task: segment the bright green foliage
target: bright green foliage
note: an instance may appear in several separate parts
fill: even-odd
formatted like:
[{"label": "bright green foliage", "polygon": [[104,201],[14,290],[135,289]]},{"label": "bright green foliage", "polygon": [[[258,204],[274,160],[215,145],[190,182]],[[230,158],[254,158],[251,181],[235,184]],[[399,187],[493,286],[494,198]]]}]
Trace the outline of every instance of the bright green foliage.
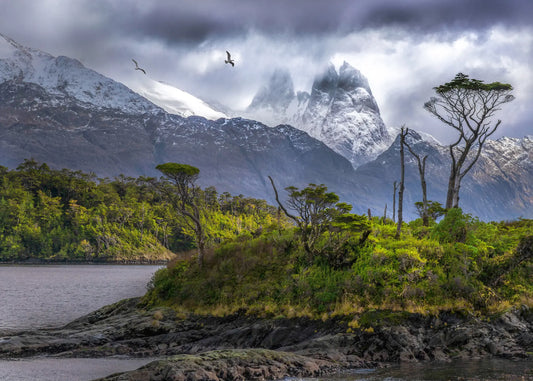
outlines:
[{"label": "bright green foliage", "polygon": [[[321,186],[316,186],[301,194],[309,209],[326,214],[315,220],[323,225],[313,244],[316,255],[310,258],[303,243],[300,228],[291,225],[263,200],[217,193],[214,188],[196,189],[195,199],[202,207],[201,218],[208,248],[203,266],[182,255],[156,274],[144,300],[147,305],[166,304],[188,312],[224,314],[244,310],[253,313],[281,316],[310,316],[315,318],[337,314],[353,314],[369,308],[429,312],[450,309],[483,312],[497,310],[521,303],[531,305],[533,298],[533,219],[488,224],[463,213],[460,209],[450,209],[441,222],[425,227],[419,219],[403,226],[401,239],[395,239],[396,225],[349,213],[351,208]],[[68,170],[58,171],[28,160],[15,171],[0,167],[0,261],[22,261],[28,259],[95,261],[110,260],[120,261],[167,259],[173,257],[172,253],[194,249],[193,233],[182,217],[176,214],[154,185],[155,179],[119,177],[111,181]],[[329,201],[317,210],[311,200],[318,195],[318,202]]]},{"label": "bright green foliage", "polygon": [[[310,184],[305,188],[301,190],[295,187],[286,188],[289,194],[287,204],[290,209],[296,212],[297,216],[288,215],[297,223],[298,231],[302,245],[307,254],[307,264],[313,264],[317,258],[325,256],[332,265],[343,266],[345,255],[344,251],[353,245],[353,234],[369,230],[370,225],[367,217],[349,213],[353,206],[343,202],[339,202],[339,198],[334,192],[327,192],[327,187],[323,185]],[[350,240],[352,244],[348,244]]]},{"label": "bright green foliage", "polygon": [[[24,261],[30,259],[39,259],[51,261],[142,261],[168,260],[174,257],[173,253],[194,248],[194,240],[188,224],[163,200],[153,184],[156,179],[119,176],[115,180],[97,179],[92,175],[70,170],[52,170],[45,164],[40,164],[32,160],[27,160],[16,169],[12,171],[0,166],[0,261]],[[239,235],[254,233],[264,227],[277,223],[276,210],[264,201],[225,194],[220,196],[213,188],[204,190],[198,189],[197,196],[206,207],[202,218],[205,224],[208,245],[212,245]]]},{"label": "bright green foliage", "polygon": [[[253,238],[240,237],[222,242],[202,269],[191,262],[181,262],[157,273],[152,288],[145,297],[146,305],[168,304],[187,312],[224,314],[245,310],[250,313],[280,316],[308,316],[319,318],[326,314],[353,314],[371,308],[434,313],[443,310],[487,312],[504,308],[516,303],[531,303],[533,296],[533,251],[533,220],[521,220],[510,223],[484,223],[456,209],[450,211],[440,224],[424,227],[428,233],[422,236],[412,233],[420,227],[416,224],[404,225],[402,240],[395,239],[395,225],[379,223],[378,219],[367,221],[372,231],[363,245],[359,243],[359,232],[346,244],[352,248],[341,252],[349,258],[350,266],[338,266],[324,256],[319,257],[312,263],[305,261],[306,253],[297,230],[265,229],[260,236]],[[331,232],[325,232],[322,240]]]},{"label": "bright green foliage", "polygon": [[172,163],[168,163],[157,165],[156,168],[167,176],[170,177],[191,177],[199,175],[199,169],[195,167],[185,164],[174,163],[170,162]]},{"label": "bright green foliage", "polygon": [[469,76],[462,73],[458,73],[453,80],[442,85],[435,87],[434,90],[439,94],[450,92],[450,91],[460,89],[478,91],[505,91],[513,89],[510,84],[505,84],[498,82],[494,82],[489,84],[485,84],[482,80],[470,79]]},{"label": "bright green foliage", "polygon": [[[427,207],[426,214],[432,221],[436,221],[440,217],[444,215],[446,211],[439,202],[428,200],[427,203]],[[420,202],[415,202],[415,206],[417,210],[417,214],[422,218],[424,213],[424,207],[423,202],[419,201]]]},{"label": "bright green foliage", "polygon": [[463,214],[461,208],[451,208],[447,213],[443,220],[437,225],[433,231],[433,235],[439,242],[444,243],[459,242],[463,243],[467,241],[467,236],[470,230],[466,228],[472,223],[472,218],[468,215]]}]

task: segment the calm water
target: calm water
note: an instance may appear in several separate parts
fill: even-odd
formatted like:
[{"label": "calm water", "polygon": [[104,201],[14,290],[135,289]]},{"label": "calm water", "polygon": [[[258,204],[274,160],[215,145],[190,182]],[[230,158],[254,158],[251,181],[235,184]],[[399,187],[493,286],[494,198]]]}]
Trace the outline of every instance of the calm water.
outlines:
[{"label": "calm water", "polygon": [[79,317],[106,305],[111,304],[125,298],[140,296],[146,292],[146,286],[152,275],[159,267],[155,266],[84,265],[30,266],[8,266],[0,266],[0,331],[61,326]]},{"label": "calm water", "polygon": [[[79,265],[37,266],[17,266],[0,266],[0,333],[23,329],[50,327],[58,327],[99,308],[126,298],[141,296],[146,292],[146,286],[158,266]],[[0,380],[5,381],[83,381],[105,376],[116,372],[135,369],[150,361],[149,359],[66,359],[34,358],[12,361],[0,360]]]},{"label": "calm water", "polygon": [[[96,309],[119,300],[144,294],[148,282],[158,267],[152,266],[72,265],[62,266],[0,266],[0,332],[34,328],[60,326]],[[514,362],[501,360],[459,362],[448,364],[410,364],[384,369],[364,369],[333,377],[319,379],[323,381],[456,381],[462,380],[481,381],[510,381],[533,380],[533,363],[529,361]],[[138,368],[151,360],[147,359],[68,359],[35,358],[11,361],[0,360],[0,381],[85,381],[122,371]],[[305,379],[311,381],[318,379]]]}]

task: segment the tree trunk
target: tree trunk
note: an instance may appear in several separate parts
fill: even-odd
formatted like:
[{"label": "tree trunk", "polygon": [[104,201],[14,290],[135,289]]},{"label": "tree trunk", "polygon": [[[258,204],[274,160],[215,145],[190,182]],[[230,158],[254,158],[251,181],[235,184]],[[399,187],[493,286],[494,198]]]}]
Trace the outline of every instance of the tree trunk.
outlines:
[{"label": "tree trunk", "polygon": [[461,179],[457,178],[453,193],[453,208],[458,208],[459,206],[459,196],[460,184],[460,180]]},{"label": "tree trunk", "polygon": [[456,180],[457,179],[455,163],[453,161],[452,163],[449,179],[448,186],[446,201],[445,208],[447,210],[452,208],[453,206],[454,196],[454,192]]},{"label": "tree trunk", "polygon": [[206,247],[205,238],[202,225],[201,225],[199,213],[194,220],[195,224],[195,232],[198,249],[198,263],[201,268],[204,264],[205,250]]},{"label": "tree trunk", "polygon": [[406,141],[405,144],[408,148],[410,152],[415,158],[417,162],[421,184],[422,192],[422,213],[421,215],[423,222],[424,227],[429,225],[428,209],[427,194],[427,186],[425,178],[425,167],[426,163],[427,155],[421,159],[419,153],[418,155]]},{"label": "tree trunk", "polygon": [[401,232],[401,228],[403,221],[403,195],[404,191],[405,171],[404,153],[405,137],[407,135],[408,129],[402,127],[400,137],[400,155],[401,173],[401,177],[399,190],[398,205],[398,220],[396,236],[395,237],[399,240]]},{"label": "tree trunk", "polygon": [[422,217],[423,222],[423,226],[428,226],[429,224],[428,208],[427,191],[427,187],[426,183],[425,178],[421,181],[422,190],[423,194],[423,209],[424,209]]},{"label": "tree trunk", "polygon": [[393,218],[392,216],[393,222],[396,222],[396,197],[397,185],[398,187],[397,181],[394,181],[393,186],[394,190],[393,191]]},{"label": "tree trunk", "polygon": [[420,161],[419,157],[417,158],[419,162],[419,168],[421,183],[423,202],[423,213],[422,218],[423,222],[423,226],[428,226],[429,224],[428,208],[427,191],[427,184],[425,178],[425,167],[427,156],[426,156],[422,159],[422,163],[420,163]]}]

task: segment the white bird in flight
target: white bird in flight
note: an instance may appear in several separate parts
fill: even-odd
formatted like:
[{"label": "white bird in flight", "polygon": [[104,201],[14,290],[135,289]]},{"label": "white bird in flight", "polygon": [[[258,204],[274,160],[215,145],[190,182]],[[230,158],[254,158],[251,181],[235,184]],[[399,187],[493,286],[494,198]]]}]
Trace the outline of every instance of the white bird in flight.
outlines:
[{"label": "white bird in flight", "polygon": [[227,60],[224,61],[227,65],[228,63],[232,65],[233,68],[234,66],[234,60],[231,59],[231,56],[229,52],[227,51],[226,50],[227,56]]},{"label": "white bird in flight", "polygon": [[146,73],[146,71],[138,66],[138,64],[136,60],[132,59],[132,60],[134,63],[136,67],[135,66],[135,70],[139,70],[143,72],[145,75]]}]

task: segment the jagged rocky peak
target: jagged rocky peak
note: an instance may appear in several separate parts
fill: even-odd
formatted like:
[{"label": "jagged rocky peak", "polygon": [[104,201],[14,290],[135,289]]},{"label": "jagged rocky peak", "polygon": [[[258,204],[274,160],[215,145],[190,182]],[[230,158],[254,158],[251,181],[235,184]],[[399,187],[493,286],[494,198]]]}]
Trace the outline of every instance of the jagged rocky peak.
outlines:
[{"label": "jagged rocky peak", "polygon": [[313,84],[312,91],[319,91],[330,94],[335,91],[338,83],[338,74],[333,64],[330,63],[327,68],[325,72],[321,75],[317,76]]},{"label": "jagged rocky peak", "polygon": [[345,61],[337,72],[331,63],[323,74],[315,79],[308,104],[302,116],[301,128],[306,130],[311,136],[323,141],[331,148],[348,159],[356,167],[375,158],[379,153],[384,151],[392,141],[392,137],[381,118],[377,104],[373,96],[367,79],[356,69]]},{"label": "jagged rocky peak", "polygon": [[303,91],[295,92],[291,76],[286,70],[276,70],[267,84],[259,90],[247,110],[247,116],[264,122],[271,125],[282,124],[290,124],[306,132],[349,160],[354,167],[373,159],[391,143],[392,137],[381,118],[378,106],[372,94],[368,81],[359,71],[345,61],[338,72],[333,64],[329,64],[324,72],[316,76],[310,93]]},{"label": "jagged rocky peak", "polygon": [[340,68],[339,73],[339,83],[338,87],[342,88],[348,91],[359,88],[363,88],[370,94],[372,94],[367,78],[363,76],[361,72],[353,67],[345,61]]}]

